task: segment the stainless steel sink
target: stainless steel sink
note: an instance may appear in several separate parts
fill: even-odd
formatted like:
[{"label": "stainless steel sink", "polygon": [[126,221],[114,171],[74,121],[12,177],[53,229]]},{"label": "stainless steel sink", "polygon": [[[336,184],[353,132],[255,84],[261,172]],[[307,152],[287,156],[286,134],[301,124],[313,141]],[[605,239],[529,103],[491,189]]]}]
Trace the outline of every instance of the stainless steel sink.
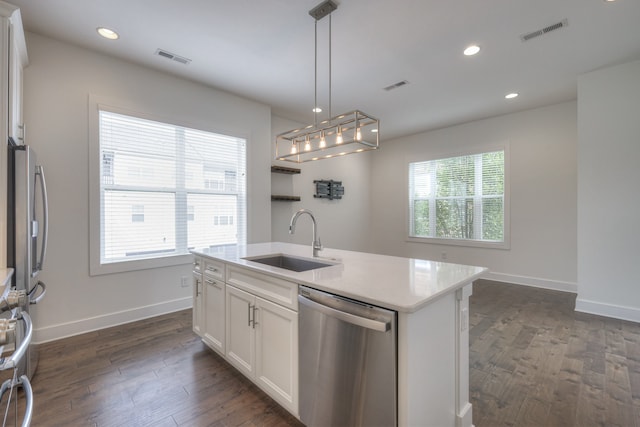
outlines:
[{"label": "stainless steel sink", "polygon": [[272,254],[263,256],[243,258],[246,260],[297,272],[302,272],[315,269],[331,266],[335,264],[308,259],[285,255],[283,254]]}]

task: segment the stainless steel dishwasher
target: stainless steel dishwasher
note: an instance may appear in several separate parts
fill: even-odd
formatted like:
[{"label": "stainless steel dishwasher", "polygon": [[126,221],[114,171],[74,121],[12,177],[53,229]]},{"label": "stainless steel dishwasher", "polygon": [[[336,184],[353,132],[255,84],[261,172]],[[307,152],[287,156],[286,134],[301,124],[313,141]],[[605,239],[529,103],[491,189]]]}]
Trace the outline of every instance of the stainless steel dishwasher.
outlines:
[{"label": "stainless steel dishwasher", "polygon": [[300,415],[302,422],[308,426],[397,426],[397,345],[396,312],[369,305],[306,287],[301,285],[298,296],[299,306],[299,373]]}]

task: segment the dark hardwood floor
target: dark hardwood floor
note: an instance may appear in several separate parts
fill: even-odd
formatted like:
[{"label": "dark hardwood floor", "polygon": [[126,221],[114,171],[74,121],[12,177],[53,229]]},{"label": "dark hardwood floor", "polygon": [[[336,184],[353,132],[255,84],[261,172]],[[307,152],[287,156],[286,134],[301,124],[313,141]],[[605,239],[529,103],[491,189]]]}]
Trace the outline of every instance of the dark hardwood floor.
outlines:
[{"label": "dark hardwood floor", "polygon": [[470,304],[471,321],[470,338],[470,388],[474,423],[477,427],[492,426],[602,426],[640,427],[640,324],[574,312],[576,294],[478,280],[475,285]]},{"label": "dark hardwood floor", "polygon": [[41,345],[39,366],[33,381],[35,400],[33,426],[255,426],[302,425],[293,417],[222,359],[204,345],[191,330],[191,310],[187,310]]},{"label": "dark hardwood floor", "polygon": [[[471,299],[470,374],[474,424],[478,427],[511,426],[610,426],[640,427],[640,324],[573,312],[575,295],[566,293],[485,281],[478,281]],[[300,426],[299,422],[208,348],[191,331],[191,311],[187,310],[41,345],[39,367],[33,382],[35,402],[34,426]]]}]

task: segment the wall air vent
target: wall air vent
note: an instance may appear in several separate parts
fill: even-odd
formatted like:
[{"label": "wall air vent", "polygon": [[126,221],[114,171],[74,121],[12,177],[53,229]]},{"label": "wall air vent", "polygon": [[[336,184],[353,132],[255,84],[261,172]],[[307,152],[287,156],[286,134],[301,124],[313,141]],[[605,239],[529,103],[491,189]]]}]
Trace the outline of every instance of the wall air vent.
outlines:
[{"label": "wall air vent", "polygon": [[162,49],[157,49],[155,53],[157,55],[174,61],[185,65],[188,65],[191,61],[190,59],[174,54]]},{"label": "wall air vent", "polygon": [[401,87],[405,85],[409,84],[409,82],[405,80],[395,83],[384,88],[382,88],[386,91],[390,91]]},{"label": "wall air vent", "polygon": [[564,18],[564,20],[535,31],[521,35],[520,37],[522,42],[525,42],[529,40],[543,35],[555,30],[568,26],[568,20]]}]

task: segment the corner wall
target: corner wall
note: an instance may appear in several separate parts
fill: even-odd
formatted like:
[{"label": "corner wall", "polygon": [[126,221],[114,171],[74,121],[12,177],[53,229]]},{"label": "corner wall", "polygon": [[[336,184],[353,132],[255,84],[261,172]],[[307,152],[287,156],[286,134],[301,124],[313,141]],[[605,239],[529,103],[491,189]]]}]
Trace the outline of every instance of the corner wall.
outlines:
[{"label": "corner wall", "polygon": [[46,298],[34,308],[35,342],[42,342],[190,307],[192,303],[192,287],[180,287],[181,278],[186,276],[191,284],[191,264],[89,277],[88,97],[90,93],[126,102],[128,106],[143,112],[150,108],[166,116],[181,119],[187,123],[210,123],[212,128],[242,132],[248,139],[248,189],[249,197],[248,234],[250,242],[271,241],[269,155],[271,144],[271,118],[270,107],[192,82],[27,32],[27,45],[31,62],[24,72],[25,120],[27,127],[27,143],[35,148],[46,171],[50,202],[50,231],[47,263],[41,276],[48,286]]},{"label": "corner wall", "polygon": [[[489,267],[490,273],[485,277],[501,281],[575,292],[577,276],[576,220],[577,202],[576,161],[577,123],[576,102],[574,101],[459,125],[384,142],[380,150],[374,153],[372,165],[372,223],[374,252],[392,255],[438,260]],[[509,249],[493,249],[424,243],[407,242],[408,192],[408,163],[441,156],[458,155],[476,147],[494,146],[508,143],[510,155],[510,216],[511,236]]]},{"label": "corner wall", "polygon": [[584,74],[578,78],[578,121],[579,125],[578,168],[578,295],[575,310],[640,322],[640,281],[637,270],[640,259],[640,189],[640,60]]}]

